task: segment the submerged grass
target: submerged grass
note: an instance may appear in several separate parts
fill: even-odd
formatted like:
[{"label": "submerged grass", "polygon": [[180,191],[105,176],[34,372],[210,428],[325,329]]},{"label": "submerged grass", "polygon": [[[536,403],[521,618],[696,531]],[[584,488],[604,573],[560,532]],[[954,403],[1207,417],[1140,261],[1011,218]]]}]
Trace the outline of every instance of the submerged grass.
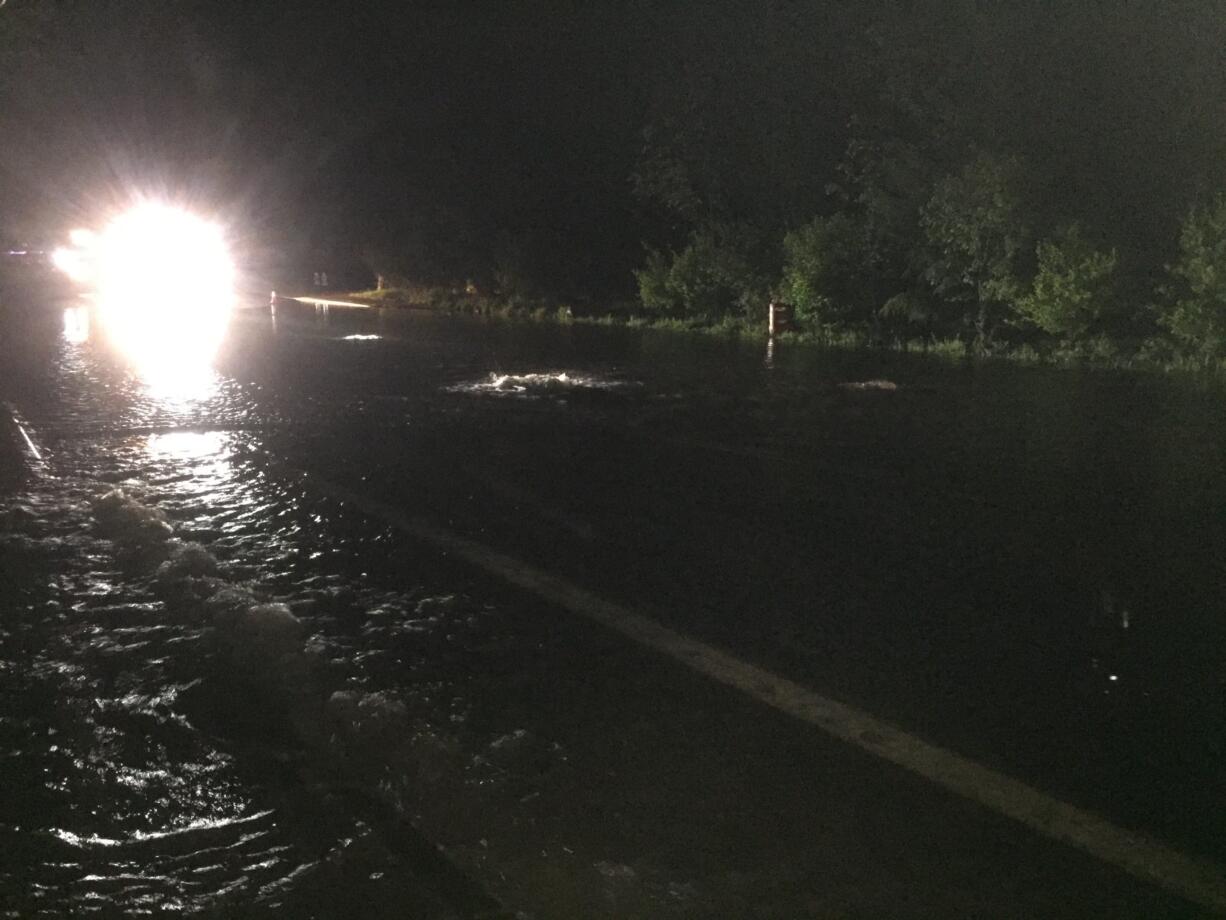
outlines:
[{"label": "submerged grass", "polygon": [[[1128,351],[1107,340],[1089,340],[1076,347],[1065,345],[1041,349],[1029,343],[1014,344],[997,342],[985,353],[978,353],[973,345],[960,338],[932,338],[886,339],[855,330],[820,327],[785,332],[775,337],[782,343],[851,351],[917,354],[953,362],[989,360],[1032,366],[1078,367],[1204,374],[1226,374],[1226,360],[1209,363],[1179,355],[1162,341],[1138,343]],[[504,298],[473,291],[417,286],[355,292],[346,296],[374,306],[431,310],[444,313],[492,317],[508,321],[636,329],[766,341],[768,334],[765,322],[738,316],[706,317],[674,317],[645,314],[637,303],[622,303],[602,312],[586,305],[527,298]]]}]

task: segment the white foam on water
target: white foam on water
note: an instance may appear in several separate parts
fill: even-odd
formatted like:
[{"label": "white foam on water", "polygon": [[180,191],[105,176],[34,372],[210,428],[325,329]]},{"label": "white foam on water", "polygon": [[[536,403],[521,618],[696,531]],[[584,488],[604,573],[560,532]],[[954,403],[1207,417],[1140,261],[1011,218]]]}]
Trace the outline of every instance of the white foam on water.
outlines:
[{"label": "white foam on water", "polygon": [[581,390],[615,391],[638,385],[634,382],[590,374],[562,371],[518,374],[502,374],[492,373],[484,380],[459,383],[445,388],[448,392],[505,396],[537,397],[554,393]]}]

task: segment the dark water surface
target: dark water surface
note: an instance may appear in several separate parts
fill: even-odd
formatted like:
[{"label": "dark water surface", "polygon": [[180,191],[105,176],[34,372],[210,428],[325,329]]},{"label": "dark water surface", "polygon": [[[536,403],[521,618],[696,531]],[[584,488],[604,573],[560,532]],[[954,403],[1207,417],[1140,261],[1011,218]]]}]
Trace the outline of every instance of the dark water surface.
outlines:
[{"label": "dark water surface", "polygon": [[[146,571],[130,570],[90,528],[88,499],[117,481],[167,513],[180,536],[206,544],[234,579],[302,616],[338,687],[395,692],[408,701],[417,748],[413,778],[377,779],[419,813],[410,791],[458,784],[530,801],[534,779],[566,760],[525,713],[492,717],[488,705],[542,649],[570,641],[564,628],[535,626],[492,588],[266,469],[269,454],[493,545],[1117,821],[1222,860],[1226,735],[1226,401],[1220,388],[1185,378],[944,363],[915,356],[859,355],[620,329],[517,325],[404,313],[282,310],[275,318],[253,313],[239,317],[213,375],[179,391],[150,389],[98,340],[64,335],[59,311],[4,333],[0,394],[22,414],[47,455],[46,467],[4,498],[4,618],[0,623],[0,781],[11,791],[0,812],[1,885],[13,916],[100,911],[251,910],[290,905],[302,915],[332,916],[323,894],[369,905],[414,904],[422,917],[455,910],[426,877],[386,869],[401,858],[348,807],[321,794],[309,763],[285,781],[287,753],[254,753],[234,711],[212,724],[192,698],[210,680],[208,631],[188,617],[170,618]],[[494,834],[453,816],[455,850],[470,867],[498,857],[477,852]],[[669,903],[702,903],[703,894],[663,877],[652,891]],[[621,863],[593,860],[601,884],[621,885]],[[590,719],[620,703],[596,695]],[[364,761],[356,771],[379,777],[380,764]]]}]

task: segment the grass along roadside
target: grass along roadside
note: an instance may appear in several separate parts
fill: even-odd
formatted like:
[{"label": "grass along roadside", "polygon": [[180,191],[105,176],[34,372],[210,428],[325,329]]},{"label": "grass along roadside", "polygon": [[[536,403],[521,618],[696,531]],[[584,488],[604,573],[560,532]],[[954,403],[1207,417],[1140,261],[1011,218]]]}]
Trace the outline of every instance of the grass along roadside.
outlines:
[{"label": "grass along roadside", "polygon": [[[978,353],[974,344],[963,339],[926,337],[898,338],[865,331],[820,327],[785,332],[774,337],[778,343],[851,351],[917,354],[952,361],[999,361],[1032,366],[1171,372],[1215,375],[1226,373],[1226,360],[1210,364],[1179,355],[1164,339],[1139,342],[1123,347],[1103,337],[1088,340],[1078,346],[1060,345],[1037,346],[1030,343],[990,342],[986,353]],[[591,304],[521,297],[502,297],[476,292],[414,285],[338,294],[355,302],[383,308],[425,310],[443,313],[489,317],[508,321],[613,327],[749,339],[765,343],[769,339],[765,318],[756,321],[738,315],[680,317],[652,315],[634,301],[615,302],[602,308]]]}]

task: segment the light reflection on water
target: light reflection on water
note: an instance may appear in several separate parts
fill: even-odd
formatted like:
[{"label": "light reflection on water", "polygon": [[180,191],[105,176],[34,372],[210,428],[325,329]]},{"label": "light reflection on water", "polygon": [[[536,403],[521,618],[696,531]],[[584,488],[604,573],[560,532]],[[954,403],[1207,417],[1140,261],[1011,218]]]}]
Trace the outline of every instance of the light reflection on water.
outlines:
[{"label": "light reflection on water", "polygon": [[152,459],[192,464],[193,473],[225,474],[229,472],[231,466],[226,448],[228,439],[226,433],[218,431],[177,431],[150,435],[146,444],[146,449]]},{"label": "light reflection on water", "polygon": [[[338,811],[328,829],[286,830],[283,796],[253,784],[225,748],[184,714],[197,712],[177,697],[208,672],[209,649],[196,620],[168,619],[168,609],[128,578],[101,577],[95,568],[111,555],[91,534],[86,510],[92,487],[74,476],[109,469],[133,474],[123,487],[162,498],[159,504],[177,520],[214,527],[214,547],[229,545],[243,562],[254,563],[281,545],[266,527],[273,511],[237,473],[231,432],[211,430],[179,430],[81,445],[79,453],[56,452],[73,485],[45,483],[47,489],[15,500],[34,510],[43,550],[59,552],[55,583],[72,605],[51,619],[39,608],[13,608],[11,621],[23,625],[23,642],[41,650],[34,667],[0,673],[0,697],[21,701],[11,726],[0,718],[0,782],[23,791],[0,812],[0,914],[7,916],[75,916],[99,910],[111,914],[208,911],[222,899],[273,904],[294,896],[308,873],[328,873],[348,839],[367,833]],[[0,629],[0,660],[14,651]],[[27,776],[47,777],[41,785],[22,783]],[[0,584],[0,601],[13,586]]]},{"label": "light reflection on water", "polygon": [[82,345],[90,339],[91,327],[89,308],[84,304],[64,309],[63,337],[70,345]]},{"label": "light reflection on water", "polygon": [[196,818],[185,824],[152,831],[137,830],[127,839],[108,838],[97,835],[82,836],[63,828],[55,828],[50,832],[53,836],[70,845],[78,848],[93,847],[115,847],[182,836],[194,832],[217,830],[255,823],[273,815],[274,811],[266,809],[249,814],[238,816],[210,817]]},{"label": "light reflection on water", "polygon": [[[158,328],[152,327],[137,335],[127,328],[103,324],[102,329],[108,345],[133,369],[151,399],[166,403],[168,409],[183,408],[215,398],[223,383],[213,364],[219,342],[212,338],[170,338],[158,335]],[[62,339],[71,346],[81,346],[98,341],[94,304],[82,303],[63,309]]]},{"label": "light reflection on water", "polygon": [[150,359],[149,363],[141,363],[139,356],[133,356],[135,367],[151,398],[173,406],[182,406],[208,400],[216,396],[223,380],[209,363],[187,360],[179,364],[168,364],[159,357]]}]

